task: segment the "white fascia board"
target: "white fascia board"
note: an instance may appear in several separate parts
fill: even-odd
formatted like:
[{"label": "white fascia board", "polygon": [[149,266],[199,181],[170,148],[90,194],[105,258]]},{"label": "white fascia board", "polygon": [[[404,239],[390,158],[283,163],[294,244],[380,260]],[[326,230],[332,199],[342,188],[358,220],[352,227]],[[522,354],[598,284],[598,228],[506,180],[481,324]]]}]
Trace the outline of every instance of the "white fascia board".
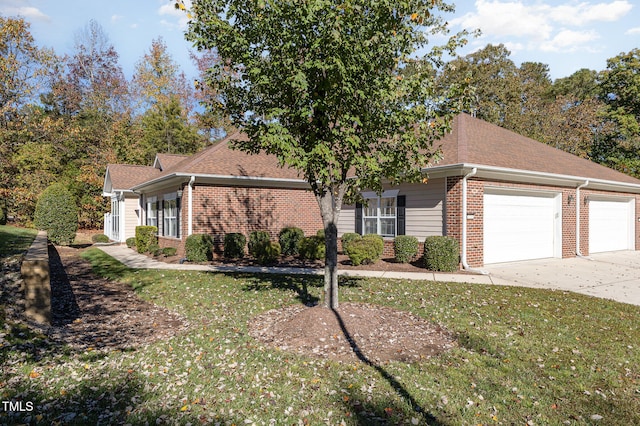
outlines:
[{"label": "white fascia board", "polygon": [[168,181],[175,180],[187,183],[192,176],[196,177],[198,183],[216,184],[230,186],[238,185],[245,186],[253,186],[304,189],[309,189],[310,187],[306,181],[299,179],[273,178],[266,177],[244,176],[237,176],[206,174],[174,173],[134,186],[132,190],[136,192],[146,189],[153,189],[160,186],[165,186]]},{"label": "white fascia board", "polygon": [[461,163],[453,165],[428,167],[423,169],[430,177],[462,176],[475,168],[479,171],[475,177],[524,183],[576,187],[582,184],[586,181],[589,181],[588,189],[599,189],[609,191],[621,192],[640,193],[640,184],[636,184],[577,176],[541,172],[481,165]]}]

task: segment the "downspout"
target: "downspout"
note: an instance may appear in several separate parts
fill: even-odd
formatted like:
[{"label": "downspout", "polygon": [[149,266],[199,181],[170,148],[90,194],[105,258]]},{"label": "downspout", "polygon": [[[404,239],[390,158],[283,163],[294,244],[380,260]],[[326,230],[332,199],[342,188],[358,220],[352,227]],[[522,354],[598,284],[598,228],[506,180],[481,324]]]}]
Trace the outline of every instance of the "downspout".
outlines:
[{"label": "downspout", "polygon": [[464,270],[481,274],[485,275],[488,273],[482,270],[471,268],[468,263],[467,258],[467,190],[467,182],[468,178],[475,176],[477,173],[477,167],[474,167],[468,174],[463,177],[462,182],[462,236],[461,263]]},{"label": "downspout", "polygon": [[580,246],[581,244],[580,232],[581,230],[581,222],[580,218],[581,214],[581,206],[580,189],[581,189],[589,185],[589,180],[586,180],[583,184],[579,185],[576,189],[576,255],[579,257],[585,257],[581,252]]},{"label": "downspout", "polygon": [[188,206],[188,236],[193,234],[193,185],[195,182],[195,176],[191,176],[188,185],[188,199],[189,197]]}]

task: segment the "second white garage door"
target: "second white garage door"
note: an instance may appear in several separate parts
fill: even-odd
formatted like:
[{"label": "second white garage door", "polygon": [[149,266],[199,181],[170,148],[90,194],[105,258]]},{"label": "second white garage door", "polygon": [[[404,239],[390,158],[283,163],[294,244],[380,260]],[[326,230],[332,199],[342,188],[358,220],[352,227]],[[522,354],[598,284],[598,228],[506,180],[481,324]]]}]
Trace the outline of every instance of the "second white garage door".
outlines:
[{"label": "second white garage door", "polygon": [[560,196],[556,194],[536,194],[516,192],[510,192],[499,190],[494,193],[489,192],[484,194],[484,264],[554,257],[561,257],[561,237]]},{"label": "second white garage door", "polygon": [[591,199],[589,202],[589,253],[623,250],[629,250],[634,248],[633,234],[632,230],[634,213],[634,203],[630,200],[603,200]]}]

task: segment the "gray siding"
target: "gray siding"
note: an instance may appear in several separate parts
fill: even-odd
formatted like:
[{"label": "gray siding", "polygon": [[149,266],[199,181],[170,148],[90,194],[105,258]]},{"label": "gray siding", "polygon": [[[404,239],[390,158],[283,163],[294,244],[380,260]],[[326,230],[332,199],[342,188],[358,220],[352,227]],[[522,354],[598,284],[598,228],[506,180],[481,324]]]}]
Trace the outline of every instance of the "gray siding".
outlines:
[{"label": "gray siding", "polygon": [[[404,184],[397,187],[399,195],[406,195],[406,235],[411,235],[416,237],[423,242],[425,237],[435,235],[443,235],[444,231],[444,219],[445,179],[432,179],[426,184]],[[345,233],[350,232],[355,232],[355,206],[344,205],[342,208],[338,223],[338,235],[340,236]]]}]

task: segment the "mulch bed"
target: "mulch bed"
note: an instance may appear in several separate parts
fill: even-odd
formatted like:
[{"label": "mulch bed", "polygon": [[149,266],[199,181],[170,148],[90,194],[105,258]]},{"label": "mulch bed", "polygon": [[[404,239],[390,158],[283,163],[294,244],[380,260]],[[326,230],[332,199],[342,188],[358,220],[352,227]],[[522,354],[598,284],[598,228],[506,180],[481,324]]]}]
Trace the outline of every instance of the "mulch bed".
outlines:
[{"label": "mulch bed", "polygon": [[57,342],[63,342],[77,349],[114,350],[132,349],[155,341],[169,338],[187,329],[189,324],[183,317],[176,313],[140,299],[129,285],[116,282],[101,278],[92,273],[91,265],[80,257],[78,248],[56,247],[49,245],[52,300],[52,324],[47,331],[48,337]]}]

